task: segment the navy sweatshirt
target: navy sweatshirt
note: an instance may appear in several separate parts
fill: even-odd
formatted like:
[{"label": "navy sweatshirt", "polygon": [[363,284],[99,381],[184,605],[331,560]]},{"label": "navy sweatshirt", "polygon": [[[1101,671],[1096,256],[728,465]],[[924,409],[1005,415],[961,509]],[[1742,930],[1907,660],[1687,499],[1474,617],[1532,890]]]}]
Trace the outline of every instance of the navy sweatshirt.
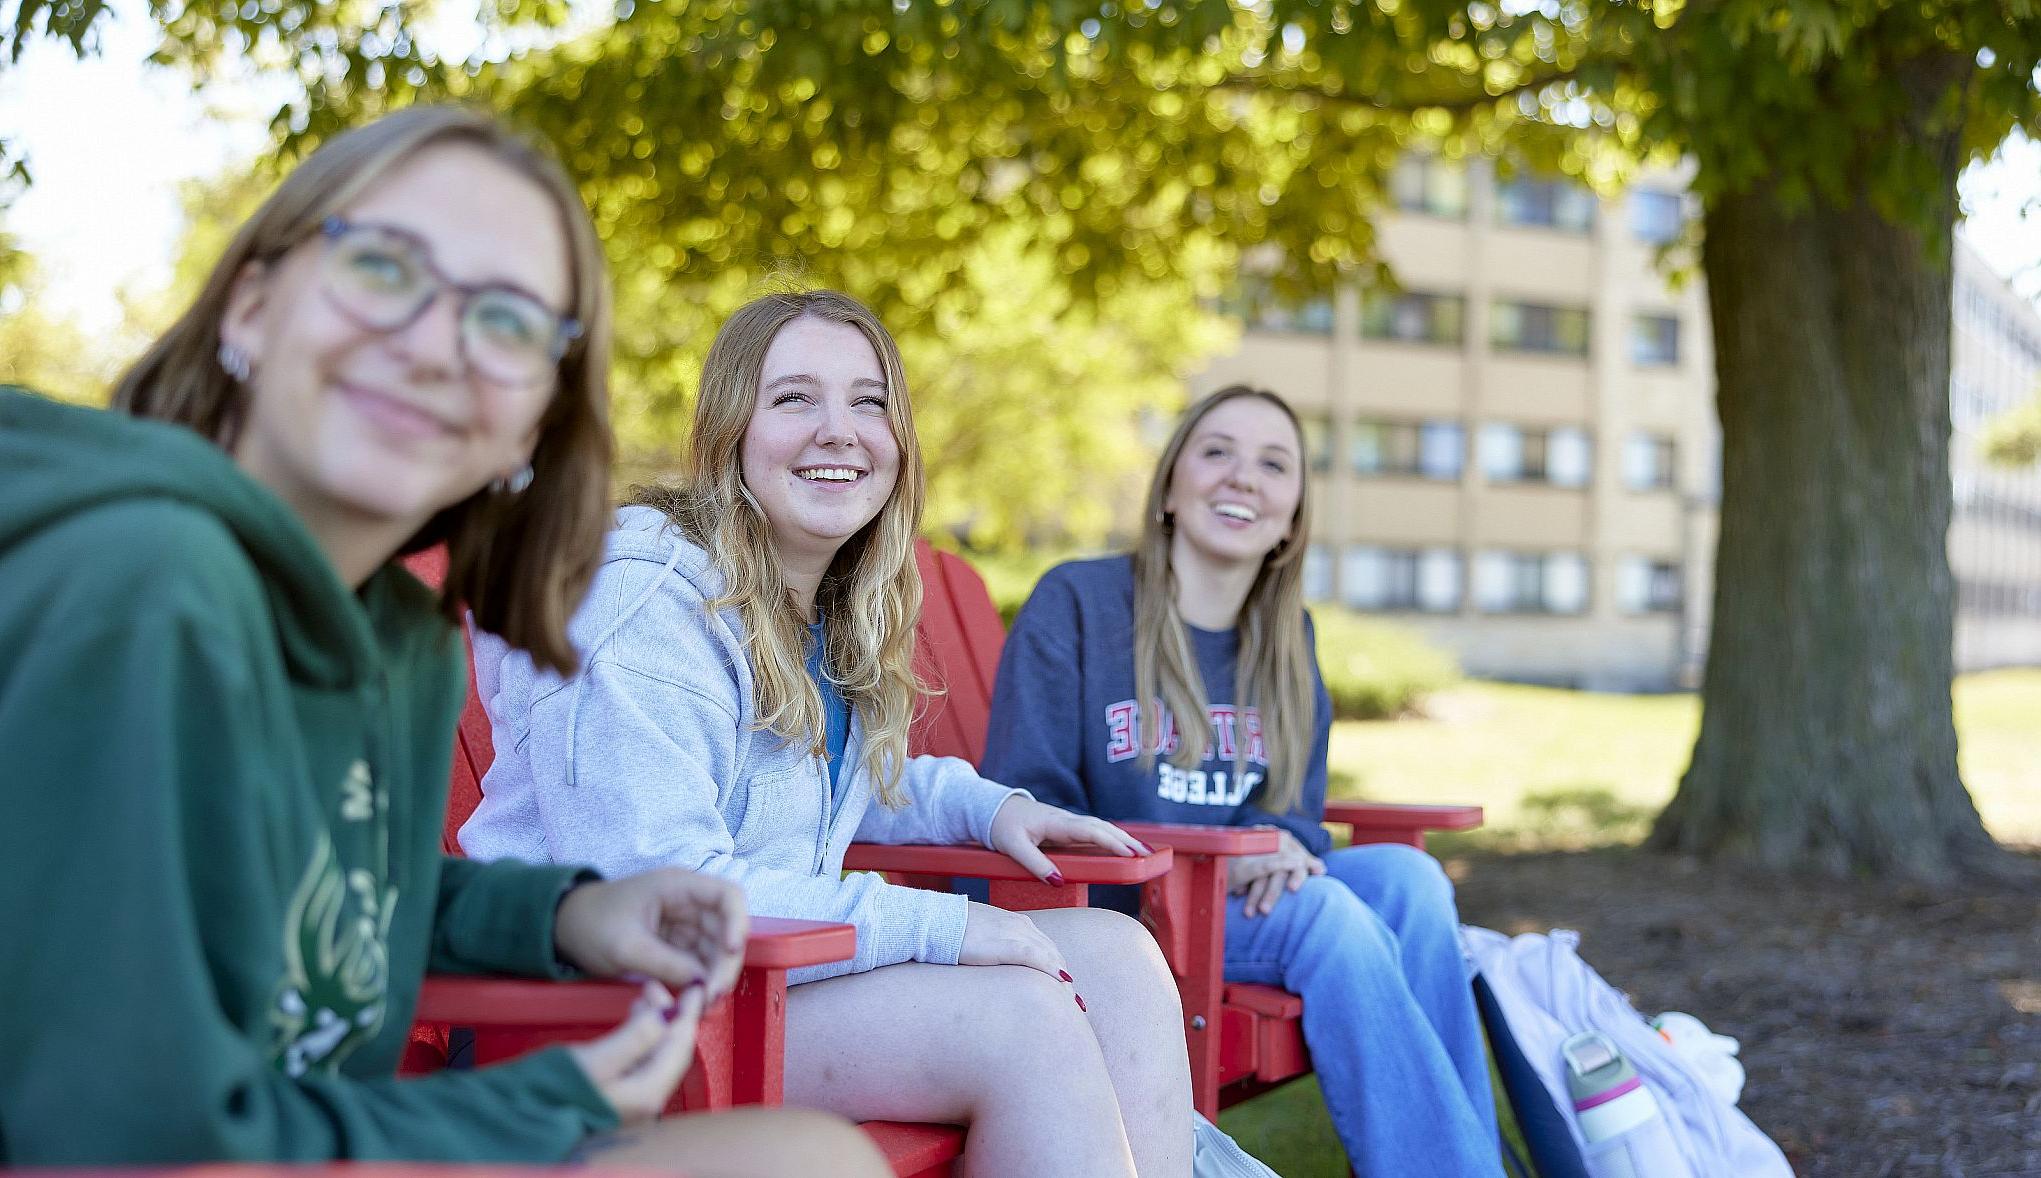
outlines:
[{"label": "navy sweatshirt", "polygon": [[[1178,739],[1174,716],[1162,724],[1164,746],[1145,770],[1138,750],[1133,659],[1134,583],[1130,556],[1060,564],[1044,575],[1015,620],[999,664],[982,773],[994,781],[1029,790],[1042,802],[1114,820],[1247,826],[1270,823],[1288,829],[1314,855],[1328,852],[1332,839],[1323,827],[1331,704],[1321,680],[1314,683],[1314,736],[1298,805],[1284,814],[1270,814],[1256,805],[1267,764],[1261,749],[1259,714],[1235,702],[1238,631],[1207,631],[1187,626],[1208,697],[1206,758],[1195,768],[1181,769],[1167,761]],[[1236,755],[1244,743],[1246,773],[1236,774]],[[1315,642],[1307,614],[1307,641]]]}]

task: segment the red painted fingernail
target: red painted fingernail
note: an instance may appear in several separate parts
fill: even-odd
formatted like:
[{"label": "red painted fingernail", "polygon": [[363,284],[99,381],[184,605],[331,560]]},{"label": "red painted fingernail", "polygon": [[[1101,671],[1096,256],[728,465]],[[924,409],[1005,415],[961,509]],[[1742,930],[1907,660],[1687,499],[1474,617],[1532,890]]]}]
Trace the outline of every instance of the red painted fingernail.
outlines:
[{"label": "red painted fingernail", "polygon": [[1065,886],[1065,877],[1059,872],[1053,871],[1046,877],[1046,882],[1052,886],[1059,887]]},{"label": "red painted fingernail", "polygon": [[1081,995],[1076,995],[1075,1000],[1081,1012],[1089,1013]]},{"label": "red painted fingernail", "polygon": [[663,1021],[669,1024],[673,1022],[677,1018],[679,1010],[679,1002],[677,998],[661,1012]]},{"label": "red painted fingernail", "polygon": [[1073,977],[1066,971],[1059,971],[1058,976],[1063,982],[1070,983],[1074,981]]}]

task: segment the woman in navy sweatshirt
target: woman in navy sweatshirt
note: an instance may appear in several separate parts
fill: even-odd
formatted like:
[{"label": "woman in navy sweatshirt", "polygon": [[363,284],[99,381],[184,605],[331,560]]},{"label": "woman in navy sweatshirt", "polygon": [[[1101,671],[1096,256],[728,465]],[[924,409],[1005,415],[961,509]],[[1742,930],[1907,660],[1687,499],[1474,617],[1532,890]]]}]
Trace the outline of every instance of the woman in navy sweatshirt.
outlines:
[{"label": "woman in navy sweatshirt", "polygon": [[1188,412],[1165,448],[1151,485],[1141,543],[1131,555],[1064,564],[1046,574],[1015,621],[1000,664],[983,772],[1050,803],[1116,820],[1278,827],[1282,849],[1230,864],[1225,959],[1227,980],[1279,985],[1305,997],[1304,1030],[1336,1129],[1359,1173],[1458,1176],[1497,1172],[1496,1127],[1480,1031],[1458,946],[1451,885],[1435,860],[1409,847],[1386,845],[1333,849],[1322,821],[1331,708],[1319,674],[1300,584],[1310,508],[1300,431],[1289,407],[1272,393],[1235,385],[1206,397]]}]

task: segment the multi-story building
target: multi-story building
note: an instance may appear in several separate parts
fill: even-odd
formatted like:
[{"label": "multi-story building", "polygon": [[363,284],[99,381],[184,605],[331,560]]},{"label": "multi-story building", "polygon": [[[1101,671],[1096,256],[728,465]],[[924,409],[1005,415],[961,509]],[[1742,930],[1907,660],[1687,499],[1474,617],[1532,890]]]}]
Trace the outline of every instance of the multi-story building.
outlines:
[{"label": "multi-story building", "polygon": [[2041,467],[2006,469],[1983,458],[1981,432],[1991,420],[2037,396],[2041,387],[2041,315],[1994,274],[1974,252],[1959,244],[1955,257],[1951,395],[1954,508],[1949,547],[1958,593],[1955,654],[1958,668],[1969,669],[2012,664],[2041,664]]},{"label": "multi-story building", "polygon": [[[1198,392],[1240,381],[1282,391],[1303,415],[1319,497],[1306,573],[1312,598],[1395,615],[1455,652],[1472,674],[1608,688],[1658,688],[1694,682],[1705,650],[1718,496],[1719,449],[1704,291],[1698,277],[1671,283],[1657,257],[1681,236],[1691,212],[1680,175],[1655,176],[1612,201],[1562,181],[1525,176],[1502,179],[1486,160],[1457,165],[1413,156],[1396,170],[1393,209],[1378,225],[1380,250],[1397,277],[1397,290],[1342,289],[1329,299],[1285,302],[1252,277],[1243,278],[1237,308],[1248,326],[1239,350],[1212,363],[1193,383]],[[1975,427],[1958,412],[1958,512],[1950,548],[1964,589],[1959,654],[1963,666],[2041,659],[2041,478],[1983,469],[1976,459]],[[2041,320],[1967,257],[1958,284],[1957,390],[1975,389],[1981,417],[2032,389]]]}]

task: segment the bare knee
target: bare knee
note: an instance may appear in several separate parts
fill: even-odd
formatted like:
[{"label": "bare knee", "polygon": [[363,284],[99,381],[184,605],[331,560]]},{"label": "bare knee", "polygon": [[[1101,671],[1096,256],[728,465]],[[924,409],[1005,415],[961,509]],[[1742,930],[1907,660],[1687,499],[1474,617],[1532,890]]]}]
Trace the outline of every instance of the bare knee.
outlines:
[{"label": "bare knee", "polygon": [[768,1178],[774,1174],[827,1172],[865,1178],[879,1178],[891,1172],[869,1138],[847,1120],[825,1113],[804,1109],[751,1107],[685,1115],[593,1143],[587,1158],[604,1167],[680,1173],[693,1178]]},{"label": "bare knee", "polygon": [[[992,1070],[1006,1070],[1017,1063],[1031,1069],[1065,1069],[1086,1067],[1097,1059],[1097,1050],[1074,987],[1031,968],[1015,966],[984,967],[992,984],[986,1009],[970,1013],[970,1026],[959,1028],[954,1041],[974,1044]],[[1050,1071],[1035,1071],[1038,1075],[1057,1074]]]},{"label": "bare knee", "polygon": [[1117,912],[1086,908],[1031,913],[1069,960],[1083,962],[1089,974],[1110,973],[1112,982],[1139,986],[1154,985],[1160,993],[1174,994],[1175,986],[1167,963],[1149,930],[1138,921]]},{"label": "bare knee", "polygon": [[870,1138],[850,1121],[824,1112],[801,1109],[777,1109],[772,1112],[771,1131],[795,1147],[788,1154],[790,1159],[827,1162],[829,1174],[854,1175],[858,1178],[890,1178],[892,1171]]}]

